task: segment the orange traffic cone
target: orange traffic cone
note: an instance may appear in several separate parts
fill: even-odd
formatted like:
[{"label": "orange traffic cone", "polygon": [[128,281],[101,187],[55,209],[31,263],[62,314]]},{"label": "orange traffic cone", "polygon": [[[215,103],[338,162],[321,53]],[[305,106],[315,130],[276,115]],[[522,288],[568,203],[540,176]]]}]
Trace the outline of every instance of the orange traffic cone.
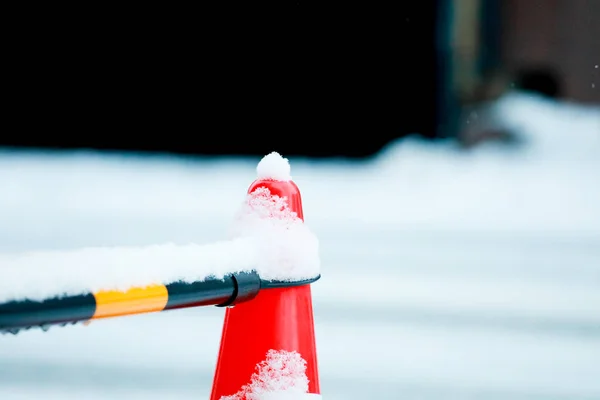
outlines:
[{"label": "orange traffic cone", "polygon": [[[320,394],[314,327],[311,288],[309,283],[297,286],[281,288],[263,288],[254,299],[237,305],[226,310],[218,358],[210,400],[218,400],[224,397],[228,399],[245,400],[248,389],[259,368],[264,367],[268,357],[276,352],[300,357],[306,368],[305,372],[308,379],[308,393]],[[259,188],[267,188],[273,196],[286,197],[290,210],[296,212],[299,218],[303,219],[301,196],[297,186],[291,181],[257,180],[249,187],[248,194]],[[280,359],[280,364],[294,361]]]}]

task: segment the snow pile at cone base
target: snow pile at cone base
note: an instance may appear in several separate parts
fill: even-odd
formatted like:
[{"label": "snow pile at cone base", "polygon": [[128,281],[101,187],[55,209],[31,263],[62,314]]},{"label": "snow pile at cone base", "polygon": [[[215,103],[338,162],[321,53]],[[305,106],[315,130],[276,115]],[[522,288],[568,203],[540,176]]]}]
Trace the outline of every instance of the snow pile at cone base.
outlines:
[{"label": "snow pile at cone base", "polygon": [[297,400],[320,399],[321,395],[308,394],[308,389],[309,381],[306,375],[306,362],[299,353],[295,352],[269,350],[264,361],[257,365],[257,371],[251,376],[251,382],[243,387],[238,393],[228,396],[224,396],[219,400]]},{"label": "snow pile at cone base", "polygon": [[201,281],[211,277],[219,279],[230,273],[255,270],[265,280],[294,281],[308,279],[318,276],[320,267],[317,238],[294,212],[290,211],[285,199],[270,195],[268,189],[261,188],[246,197],[233,224],[231,240],[202,244],[177,245],[172,243],[148,246],[132,247],[83,248],[70,251],[43,251],[18,254],[0,254],[0,302],[29,299],[38,301],[57,296],[81,294],[103,290],[117,290],[124,291],[132,287],[144,287],[158,283],[189,282]]},{"label": "snow pile at cone base", "polygon": [[292,179],[291,174],[291,168],[288,159],[284,158],[277,152],[272,152],[264,157],[258,164],[257,169],[258,179],[270,179],[280,181],[289,181]]}]

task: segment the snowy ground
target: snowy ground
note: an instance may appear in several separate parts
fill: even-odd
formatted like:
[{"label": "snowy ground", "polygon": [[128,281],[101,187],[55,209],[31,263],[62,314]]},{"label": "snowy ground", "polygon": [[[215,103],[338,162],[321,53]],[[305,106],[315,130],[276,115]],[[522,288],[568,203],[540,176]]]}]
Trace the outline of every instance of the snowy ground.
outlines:
[{"label": "snowy ground", "polygon": [[[521,131],[530,142],[519,151],[506,151],[492,146],[464,156],[449,144],[427,145],[411,139],[391,146],[376,159],[365,163],[319,162],[291,158],[293,178],[302,190],[306,221],[320,239],[323,278],[313,285],[321,386],[325,399],[511,399],[600,400],[600,110],[581,110],[516,96],[499,105],[498,115]],[[74,248],[91,245],[139,245],[170,242],[211,242],[225,238],[233,215],[255,175],[256,160],[190,159],[76,153],[66,156],[0,152],[0,252]],[[208,398],[220,337],[223,309],[203,308],[93,322],[88,325],[0,336],[0,399]]]}]

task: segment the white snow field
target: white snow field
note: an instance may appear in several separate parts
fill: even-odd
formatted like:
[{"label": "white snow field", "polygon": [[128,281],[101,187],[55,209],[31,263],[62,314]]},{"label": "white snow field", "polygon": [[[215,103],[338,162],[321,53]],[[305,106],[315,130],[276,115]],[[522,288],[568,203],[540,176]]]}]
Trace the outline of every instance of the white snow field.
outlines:
[{"label": "white snow field", "polygon": [[[463,154],[450,143],[431,145],[410,138],[393,144],[373,160],[363,162],[319,161],[290,158],[292,177],[302,191],[306,224],[318,236],[322,278],[313,284],[317,345],[323,399],[484,400],[577,400],[600,399],[600,123],[600,109],[558,104],[517,93],[507,96],[493,111],[501,123],[516,127],[527,140],[522,148],[507,149],[490,145]],[[91,246],[143,246],[167,243],[210,243],[228,239],[234,216],[256,174],[257,159],[212,159],[78,152],[65,154],[0,151],[0,253],[7,255],[24,251],[69,250]],[[0,399],[209,399],[225,310],[209,307],[94,321],[90,324],[0,336]]]}]

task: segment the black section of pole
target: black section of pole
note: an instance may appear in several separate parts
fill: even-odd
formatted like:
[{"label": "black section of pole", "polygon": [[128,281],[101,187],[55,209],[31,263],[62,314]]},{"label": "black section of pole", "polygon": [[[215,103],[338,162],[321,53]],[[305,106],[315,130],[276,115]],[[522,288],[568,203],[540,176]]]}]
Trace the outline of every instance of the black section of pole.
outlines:
[{"label": "black section of pole", "polygon": [[217,305],[227,301],[232,295],[235,289],[235,285],[232,276],[228,276],[221,280],[209,279],[204,281],[188,283],[182,282],[177,282],[166,285],[168,293],[168,300],[164,310],[178,309],[181,308]]},{"label": "black section of pole", "polygon": [[75,296],[53,298],[42,301],[33,301],[29,300],[19,301],[14,301],[0,304],[0,333],[6,332],[16,334],[20,330],[38,326],[44,329],[52,325],[64,325],[88,320],[92,318],[96,309],[96,302],[93,294],[87,294]]},{"label": "black section of pole", "polygon": [[221,280],[217,279],[209,279],[202,281],[190,283],[180,282],[173,283],[166,285],[168,293],[168,301],[164,310],[192,307],[215,305],[220,306],[226,306],[250,299],[256,296],[260,289],[260,278],[256,272],[239,272],[225,277]]}]

